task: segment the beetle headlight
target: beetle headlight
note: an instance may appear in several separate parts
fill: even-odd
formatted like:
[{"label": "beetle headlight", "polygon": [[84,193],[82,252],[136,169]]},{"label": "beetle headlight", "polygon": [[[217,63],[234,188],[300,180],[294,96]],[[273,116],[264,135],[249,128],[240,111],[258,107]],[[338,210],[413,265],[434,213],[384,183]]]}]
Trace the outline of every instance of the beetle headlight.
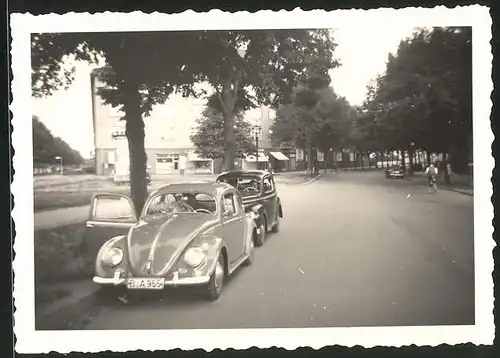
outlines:
[{"label": "beetle headlight", "polygon": [[123,252],[124,251],[119,248],[110,248],[110,249],[106,251],[104,255],[102,260],[105,265],[112,267],[119,265],[122,262],[123,258]]},{"label": "beetle headlight", "polygon": [[190,248],[185,252],[184,257],[184,261],[189,267],[194,268],[198,267],[203,264],[206,258],[205,254],[202,249],[203,248],[197,247],[192,247],[194,248]]}]

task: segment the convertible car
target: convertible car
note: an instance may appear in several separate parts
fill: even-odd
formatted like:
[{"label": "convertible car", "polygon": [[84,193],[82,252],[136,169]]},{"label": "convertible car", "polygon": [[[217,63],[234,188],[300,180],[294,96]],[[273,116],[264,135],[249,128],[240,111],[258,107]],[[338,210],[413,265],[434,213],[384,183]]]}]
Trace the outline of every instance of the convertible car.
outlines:
[{"label": "convertible car", "polygon": [[133,204],[129,197],[121,194],[97,194],[92,200],[90,217],[86,224],[86,240],[94,240],[94,245],[104,242],[97,253],[94,282],[102,287],[103,297],[116,296],[119,289],[140,291],[161,290],[168,286],[198,286],[209,300],[216,300],[220,295],[225,279],[234,272],[240,265],[252,263],[257,230],[252,215],[245,213],[241,197],[234,187],[223,183],[185,183],[167,185],[153,192],[147,200],[137,221]]},{"label": "convertible car", "polygon": [[242,197],[245,210],[253,215],[257,228],[258,238],[254,245],[259,246],[263,245],[268,232],[278,232],[279,228],[280,220],[283,216],[282,204],[277,192],[273,175],[267,171],[257,170],[246,171],[244,170],[234,170],[223,173],[217,177],[216,181],[227,183],[238,189]]}]

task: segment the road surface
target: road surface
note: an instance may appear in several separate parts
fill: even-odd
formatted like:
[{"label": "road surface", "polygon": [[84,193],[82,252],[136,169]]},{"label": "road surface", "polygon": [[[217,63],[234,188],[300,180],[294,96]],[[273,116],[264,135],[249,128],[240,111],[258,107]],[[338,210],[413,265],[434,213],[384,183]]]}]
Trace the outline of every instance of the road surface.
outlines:
[{"label": "road surface", "polygon": [[219,300],[211,303],[179,291],[164,293],[163,297],[149,296],[143,300],[134,300],[95,307],[86,325],[85,329],[153,329],[268,328],[346,326],[441,325],[474,324],[473,203],[473,197],[449,191],[441,191],[434,195],[428,193],[426,187],[405,180],[385,179],[382,172],[342,172],[325,174],[321,179],[309,185],[278,186],[284,207],[284,216],[279,234],[270,235],[263,247],[257,249],[254,265],[240,269],[225,288]]}]

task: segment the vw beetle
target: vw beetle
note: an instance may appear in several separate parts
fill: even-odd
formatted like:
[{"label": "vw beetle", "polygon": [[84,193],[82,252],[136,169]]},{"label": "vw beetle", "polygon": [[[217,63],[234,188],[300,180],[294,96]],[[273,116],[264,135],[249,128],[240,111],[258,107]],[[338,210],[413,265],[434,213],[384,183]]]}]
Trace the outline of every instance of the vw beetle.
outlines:
[{"label": "vw beetle", "polygon": [[184,183],[167,185],[153,192],[148,198],[137,221],[132,201],[128,196],[119,194],[97,194],[92,200],[90,217],[86,224],[86,240],[94,240],[94,246],[100,242],[104,242],[98,251],[95,266],[94,282],[102,287],[102,292],[111,293],[115,298],[119,288],[129,291],[163,290],[166,286],[196,286],[201,288],[206,298],[215,301],[220,295],[225,279],[243,264],[248,265],[252,263],[257,231],[253,217],[245,212],[241,196],[233,186],[223,183]]}]

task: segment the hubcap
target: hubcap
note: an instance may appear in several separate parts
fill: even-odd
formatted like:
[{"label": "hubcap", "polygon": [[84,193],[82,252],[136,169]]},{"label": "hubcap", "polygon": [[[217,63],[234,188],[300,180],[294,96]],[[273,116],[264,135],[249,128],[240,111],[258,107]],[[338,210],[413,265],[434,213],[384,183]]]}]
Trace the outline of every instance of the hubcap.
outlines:
[{"label": "hubcap", "polygon": [[261,232],[261,241],[263,242],[266,236],[266,230],[267,230],[264,224],[261,224],[260,230]]},{"label": "hubcap", "polygon": [[218,262],[217,262],[214,275],[215,275],[214,280],[216,290],[219,292],[222,286],[224,277],[224,269],[222,264],[219,259]]}]

